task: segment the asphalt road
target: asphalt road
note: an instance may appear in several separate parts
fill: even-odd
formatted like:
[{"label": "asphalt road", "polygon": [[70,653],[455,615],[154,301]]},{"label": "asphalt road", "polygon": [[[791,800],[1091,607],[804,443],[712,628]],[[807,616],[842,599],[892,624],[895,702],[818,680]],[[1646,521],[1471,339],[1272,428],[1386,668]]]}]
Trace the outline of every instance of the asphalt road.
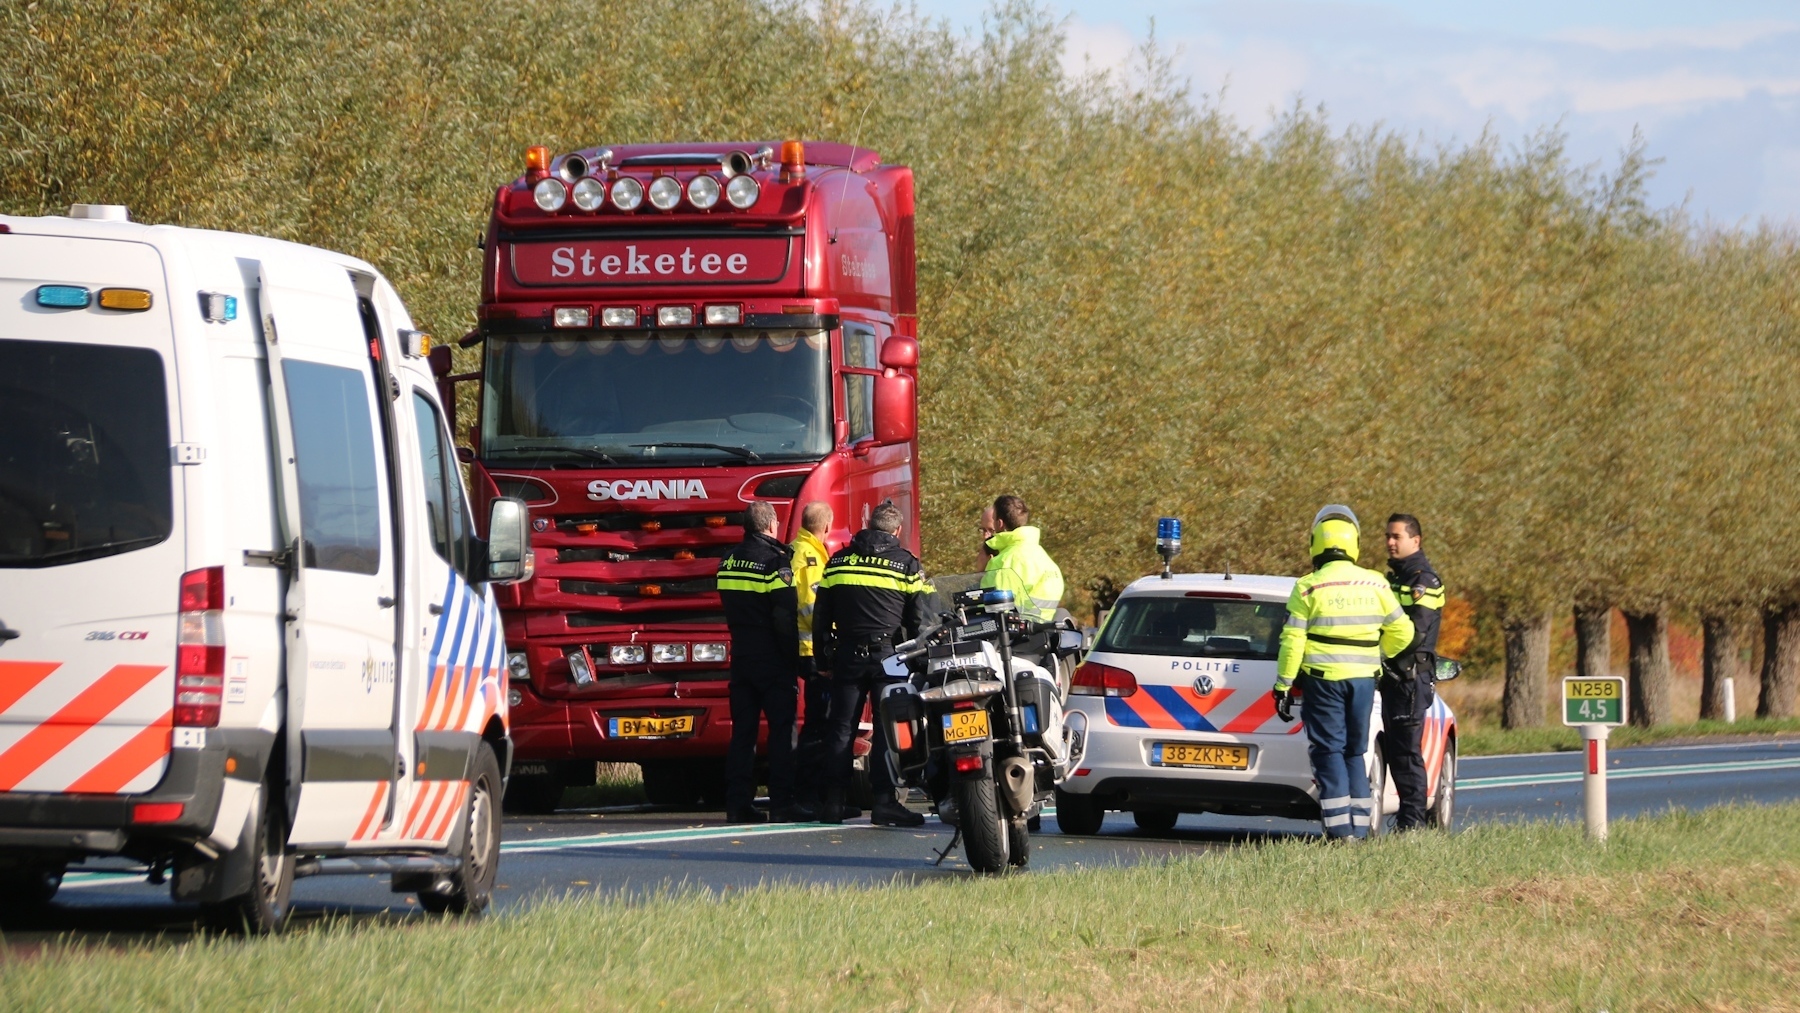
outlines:
[{"label": "asphalt road", "polygon": [[[935,853],[950,841],[952,830],[932,819],[916,830],[874,828],[864,819],[833,828],[812,824],[748,827],[724,825],[720,813],[669,812],[637,808],[562,812],[553,817],[507,823],[496,908],[505,912],[547,897],[594,892],[640,894],[671,888],[728,891],[779,882],[822,884],[912,883],[971,875],[959,852],[934,865]],[[1612,750],[1609,765],[1610,812],[1615,817],[1735,802],[1772,803],[1800,799],[1800,738]],[[27,942],[62,933],[187,933],[194,930],[195,911],[169,902],[166,888],[148,884],[143,872],[118,863],[92,863],[70,874],[50,911],[27,921],[7,917],[6,943]],[[1168,836],[1138,832],[1129,815],[1114,813],[1094,837],[1062,836],[1047,815],[1042,833],[1033,836],[1032,870],[1109,866],[1202,852],[1247,840],[1318,834],[1316,822],[1186,815]],[[1581,753],[1464,758],[1458,782],[1458,826],[1525,819],[1581,819]],[[301,923],[335,915],[374,920],[424,918],[411,896],[390,894],[384,877],[310,877],[295,886],[296,917]]]}]

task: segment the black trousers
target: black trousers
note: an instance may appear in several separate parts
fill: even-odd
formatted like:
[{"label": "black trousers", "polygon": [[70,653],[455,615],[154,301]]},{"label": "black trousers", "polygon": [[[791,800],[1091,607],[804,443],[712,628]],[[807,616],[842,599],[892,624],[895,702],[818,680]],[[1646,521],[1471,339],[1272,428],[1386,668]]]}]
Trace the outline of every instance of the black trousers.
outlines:
[{"label": "black trousers", "polygon": [[802,686],[804,711],[795,754],[795,787],[797,800],[810,805],[819,801],[827,785],[828,753],[827,743],[830,725],[831,683],[817,676],[817,669],[811,657],[802,657],[801,662],[804,679]]},{"label": "black trousers", "polygon": [[1427,776],[1421,748],[1423,722],[1410,720],[1388,724],[1384,718],[1383,751],[1400,802],[1395,827],[1404,830],[1427,823],[1426,803],[1428,791]]},{"label": "black trousers", "polygon": [[726,806],[729,814],[752,808],[755,791],[755,755],[760,719],[767,718],[770,803],[775,809],[791,805],[794,800],[794,763],[793,740],[797,695],[795,672],[759,668],[743,671],[734,666],[729,684],[729,699],[732,728],[726,763]]},{"label": "black trousers", "polygon": [[[853,773],[853,747],[864,706],[873,690],[886,683],[878,661],[836,665],[828,681],[829,707],[829,725],[826,742],[827,754],[827,789],[840,797],[848,788]],[[889,772],[888,746],[881,721],[874,721],[872,748],[868,758],[868,772],[873,795],[877,801],[894,797],[896,789]]]}]

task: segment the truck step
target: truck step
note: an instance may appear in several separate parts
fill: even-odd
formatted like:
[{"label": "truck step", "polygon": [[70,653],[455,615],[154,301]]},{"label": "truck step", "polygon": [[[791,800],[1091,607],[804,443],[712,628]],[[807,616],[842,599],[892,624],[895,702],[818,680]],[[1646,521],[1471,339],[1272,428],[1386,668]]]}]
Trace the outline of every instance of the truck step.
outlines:
[{"label": "truck step", "polygon": [[296,878],[319,875],[410,874],[446,874],[456,871],[460,865],[460,859],[449,855],[430,855],[400,856],[362,856],[319,858],[303,858],[296,863],[295,874]]}]

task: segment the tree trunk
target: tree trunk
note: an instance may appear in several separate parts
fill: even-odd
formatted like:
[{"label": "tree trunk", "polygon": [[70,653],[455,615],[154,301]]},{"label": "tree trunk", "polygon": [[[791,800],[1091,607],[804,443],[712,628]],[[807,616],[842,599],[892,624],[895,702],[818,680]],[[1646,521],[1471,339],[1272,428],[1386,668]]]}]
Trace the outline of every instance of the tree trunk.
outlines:
[{"label": "tree trunk", "polygon": [[1732,618],[1724,616],[1704,616],[1703,621],[1703,673],[1699,711],[1699,717],[1704,720],[1721,720],[1724,716],[1724,686],[1726,678],[1734,680],[1734,686],[1748,690],[1746,673],[1741,656],[1742,625]]},{"label": "tree trunk", "polygon": [[1629,686],[1628,699],[1630,724],[1641,727],[1649,727],[1669,722],[1671,718],[1671,669],[1668,645],[1668,627],[1666,610],[1660,609],[1646,613],[1625,612],[1629,638]]},{"label": "tree trunk", "polygon": [[1610,675],[1611,643],[1611,606],[1578,607],[1574,611],[1577,644],[1576,674],[1581,677],[1597,677]]},{"label": "tree trunk", "polygon": [[1787,605],[1763,613],[1764,656],[1761,675],[1761,693],[1756,713],[1758,717],[1786,718],[1794,716],[1796,689],[1800,684],[1800,605]]},{"label": "tree trunk", "polygon": [[1551,614],[1542,613],[1504,623],[1506,666],[1502,713],[1503,728],[1510,729],[1542,726],[1546,720],[1546,694],[1550,649]]}]

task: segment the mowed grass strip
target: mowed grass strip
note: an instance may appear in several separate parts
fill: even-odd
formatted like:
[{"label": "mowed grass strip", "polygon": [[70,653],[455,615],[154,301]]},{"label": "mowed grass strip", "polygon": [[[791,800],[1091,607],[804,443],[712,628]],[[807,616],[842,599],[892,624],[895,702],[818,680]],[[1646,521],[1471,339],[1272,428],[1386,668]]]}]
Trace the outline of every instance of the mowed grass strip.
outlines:
[{"label": "mowed grass strip", "polygon": [[1593,846],[1571,825],[1486,826],[1452,837],[1426,833],[1350,848],[1295,841],[1236,848],[1156,865],[876,888],[769,888],[722,895],[689,892],[636,901],[576,897],[542,904],[521,914],[472,922],[425,920],[399,927],[331,923],[278,940],[207,939],[175,946],[135,944],[120,950],[54,947],[0,963],[0,1006],[13,1009],[714,1009],[718,1008],[987,1009],[1800,1009],[1800,806],[1724,808],[1617,822],[1609,846]]}]

